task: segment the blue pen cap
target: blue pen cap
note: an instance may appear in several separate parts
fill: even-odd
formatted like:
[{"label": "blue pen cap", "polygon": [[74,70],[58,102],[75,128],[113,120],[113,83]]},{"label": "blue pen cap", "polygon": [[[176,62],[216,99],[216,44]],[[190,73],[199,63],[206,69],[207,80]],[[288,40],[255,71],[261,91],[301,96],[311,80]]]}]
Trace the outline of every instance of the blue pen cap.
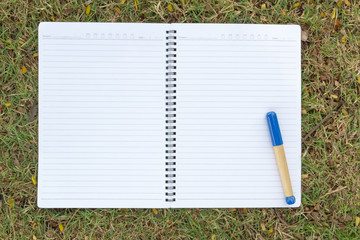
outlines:
[{"label": "blue pen cap", "polygon": [[273,146],[278,146],[283,144],[283,142],[282,138],[278,121],[277,116],[275,112],[268,112],[266,116],[272,142]]}]

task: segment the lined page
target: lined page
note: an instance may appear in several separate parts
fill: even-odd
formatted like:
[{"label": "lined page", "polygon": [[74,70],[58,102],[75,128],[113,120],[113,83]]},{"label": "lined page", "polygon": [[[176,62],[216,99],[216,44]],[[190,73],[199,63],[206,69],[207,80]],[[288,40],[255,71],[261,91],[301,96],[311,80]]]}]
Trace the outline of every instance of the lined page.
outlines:
[{"label": "lined page", "polygon": [[38,203],[39,207],[74,208],[136,208],[164,207],[165,199],[164,135],[165,123],[164,116],[165,96],[165,37],[166,25],[158,24],[59,23],[41,23],[39,30],[39,142],[39,180]]},{"label": "lined page", "polygon": [[177,150],[176,201],[171,207],[287,207],[265,116],[268,111],[275,111],[279,119],[296,202],[292,207],[300,206],[301,197],[301,108],[300,30],[298,26],[207,24],[175,24],[171,27],[177,31]]}]

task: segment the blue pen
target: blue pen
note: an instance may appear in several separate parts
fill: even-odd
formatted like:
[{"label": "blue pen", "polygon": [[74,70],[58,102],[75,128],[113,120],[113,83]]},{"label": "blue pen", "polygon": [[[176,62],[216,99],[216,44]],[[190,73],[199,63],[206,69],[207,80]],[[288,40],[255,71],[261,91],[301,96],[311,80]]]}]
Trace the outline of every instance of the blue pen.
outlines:
[{"label": "blue pen", "polygon": [[266,116],[272,142],[279,171],[286,199],[287,204],[291,205],[295,203],[296,200],[293,193],[290,176],[286,159],[282,138],[278,121],[277,116],[275,112],[268,112]]}]

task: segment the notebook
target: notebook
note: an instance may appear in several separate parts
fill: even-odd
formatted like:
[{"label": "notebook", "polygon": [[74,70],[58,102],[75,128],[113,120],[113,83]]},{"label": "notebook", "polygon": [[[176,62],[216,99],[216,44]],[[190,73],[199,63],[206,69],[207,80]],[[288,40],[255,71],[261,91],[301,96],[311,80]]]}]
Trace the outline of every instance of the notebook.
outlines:
[{"label": "notebook", "polygon": [[301,32],[299,25],[202,24],[89,23],[54,23],[40,23],[39,30],[39,157],[38,180],[38,206],[42,208],[190,208],[287,207],[266,120],[266,113],[274,110],[277,114],[282,132],[292,185],[297,202],[292,207],[300,207],[301,195]]}]

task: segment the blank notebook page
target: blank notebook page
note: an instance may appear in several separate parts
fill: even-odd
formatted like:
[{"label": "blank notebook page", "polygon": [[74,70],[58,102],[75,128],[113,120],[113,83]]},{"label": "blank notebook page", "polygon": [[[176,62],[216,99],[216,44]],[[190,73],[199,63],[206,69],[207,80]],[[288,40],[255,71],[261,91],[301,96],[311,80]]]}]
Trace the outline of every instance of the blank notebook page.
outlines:
[{"label": "blank notebook page", "polygon": [[171,207],[289,207],[286,203],[265,116],[268,111],[275,111],[278,116],[295,197],[297,202],[293,206],[300,206],[301,164],[301,103],[300,28],[297,26],[196,24],[187,25],[175,24],[171,27],[177,31],[177,130],[176,201]]},{"label": "blank notebook page", "polygon": [[39,182],[38,203],[40,207],[72,208],[85,207],[132,207],[143,208],[164,207],[165,202],[164,185],[165,168],[164,164],[165,140],[164,136],[165,122],[164,118],[165,96],[165,43],[167,25],[157,24],[105,24],[67,23],[41,23],[39,31],[40,64],[39,77],[40,94],[39,99]]}]

